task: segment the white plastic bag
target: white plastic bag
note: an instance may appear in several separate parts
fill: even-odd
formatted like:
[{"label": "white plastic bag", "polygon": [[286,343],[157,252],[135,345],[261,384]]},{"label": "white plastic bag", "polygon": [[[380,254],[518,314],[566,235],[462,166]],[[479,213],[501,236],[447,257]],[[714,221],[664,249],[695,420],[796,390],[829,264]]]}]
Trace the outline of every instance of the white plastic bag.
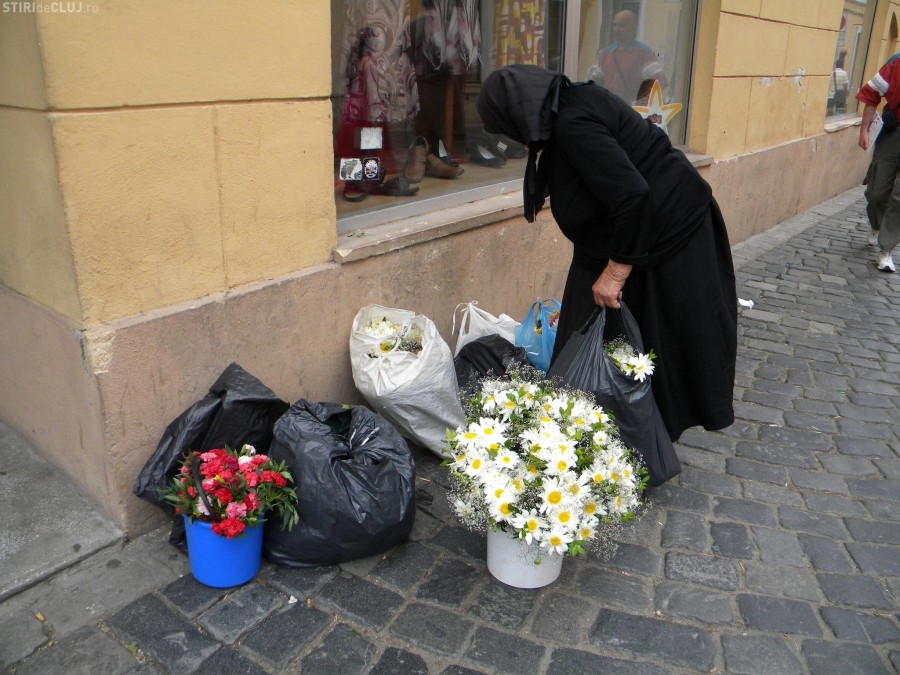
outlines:
[{"label": "white plastic bag", "polygon": [[[406,310],[371,305],[360,309],[354,320],[349,341],[352,374],[355,386],[375,411],[396,426],[405,436],[440,456],[448,428],[454,429],[465,424],[465,416],[459,398],[459,392],[453,360],[448,346],[438,333],[435,324],[426,317]],[[421,350],[416,353],[404,350],[400,339],[421,340]],[[396,326],[398,330],[392,333],[388,325]],[[380,330],[366,329],[375,324]]]},{"label": "white plastic bag", "polygon": [[454,311],[452,334],[456,333],[456,314],[462,306],[459,328],[459,332],[455,349],[454,356],[458,355],[463,346],[470,342],[489,335],[499,335],[511,343],[515,342],[515,331],[520,322],[505,314],[501,314],[497,317],[482,309],[477,306],[477,301],[459,304]]}]

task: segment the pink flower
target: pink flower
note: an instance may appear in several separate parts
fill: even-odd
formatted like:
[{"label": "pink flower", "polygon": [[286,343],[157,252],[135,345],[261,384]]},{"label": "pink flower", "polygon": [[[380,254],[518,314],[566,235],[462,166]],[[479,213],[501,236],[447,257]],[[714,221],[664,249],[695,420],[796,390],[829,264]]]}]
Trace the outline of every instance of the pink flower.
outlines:
[{"label": "pink flower", "polygon": [[241,502],[230,502],[226,508],[226,513],[227,517],[240,519],[246,517],[247,513],[247,506]]}]

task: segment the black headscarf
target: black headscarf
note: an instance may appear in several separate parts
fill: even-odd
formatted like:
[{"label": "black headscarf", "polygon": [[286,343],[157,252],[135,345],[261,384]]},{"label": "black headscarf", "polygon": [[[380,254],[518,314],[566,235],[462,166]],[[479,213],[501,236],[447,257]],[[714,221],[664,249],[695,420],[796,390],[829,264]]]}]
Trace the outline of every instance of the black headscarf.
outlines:
[{"label": "black headscarf", "polygon": [[501,134],[528,146],[529,150],[523,189],[524,195],[524,214],[528,222],[533,222],[536,214],[542,208],[547,192],[547,182],[543,171],[539,173],[537,167],[537,155],[546,142],[552,138],[555,114],[558,110],[559,87],[571,85],[566,75],[535,66],[527,65],[510,65],[494,71],[485,79],[476,105],[486,131]]}]

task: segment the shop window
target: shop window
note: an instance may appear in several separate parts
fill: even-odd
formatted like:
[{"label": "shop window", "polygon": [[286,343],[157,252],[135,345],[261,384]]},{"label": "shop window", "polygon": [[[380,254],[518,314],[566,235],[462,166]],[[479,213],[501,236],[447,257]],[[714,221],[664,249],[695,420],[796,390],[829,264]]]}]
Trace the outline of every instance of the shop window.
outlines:
[{"label": "shop window", "polygon": [[826,118],[856,113],[857,108],[855,96],[861,85],[871,75],[863,72],[866,55],[866,46],[869,41],[874,12],[874,0],[844,0],[835,50],[832,71],[829,82],[826,110]]},{"label": "shop window", "polygon": [[346,232],[389,219],[427,212],[520,187],[527,150],[509,138],[485,133],[475,107],[482,80],[494,69],[509,64],[533,64],[566,73],[573,81],[591,79],[635,105],[665,128],[676,144],[684,140],[696,0],[370,0],[332,0],[332,43],[335,194],[339,232]]}]

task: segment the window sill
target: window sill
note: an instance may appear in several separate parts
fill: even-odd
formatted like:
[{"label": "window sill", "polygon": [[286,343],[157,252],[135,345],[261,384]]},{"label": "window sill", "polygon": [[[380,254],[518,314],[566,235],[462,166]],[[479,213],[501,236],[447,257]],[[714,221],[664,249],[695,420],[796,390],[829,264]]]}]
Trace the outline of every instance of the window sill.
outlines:
[{"label": "window sill", "polygon": [[825,122],[824,129],[826,133],[831,133],[845,129],[854,126],[861,126],[862,118],[854,114],[845,116],[830,118]]},{"label": "window sill", "polygon": [[[339,234],[337,245],[333,253],[333,260],[338,263],[347,263],[365,259],[512,218],[522,217],[522,194],[520,190],[475,200],[464,204],[434,210],[424,214],[399,219],[344,234]],[[713,157],[685,152],[688,158],[696,168],[712,164]]]}]

